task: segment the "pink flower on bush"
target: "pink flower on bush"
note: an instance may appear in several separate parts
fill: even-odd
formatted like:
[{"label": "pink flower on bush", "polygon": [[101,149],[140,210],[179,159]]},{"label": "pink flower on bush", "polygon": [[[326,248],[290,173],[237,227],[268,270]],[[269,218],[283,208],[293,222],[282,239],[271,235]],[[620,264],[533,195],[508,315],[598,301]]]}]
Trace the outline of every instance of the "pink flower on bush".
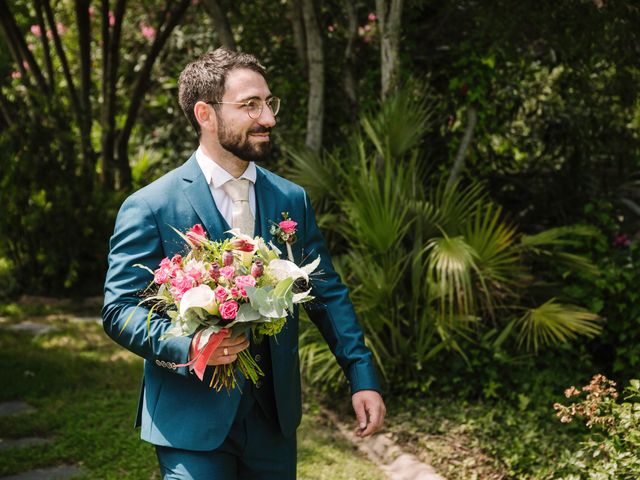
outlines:
[{"label": "pink flower on bush", "polygon": [[377,16],[374,12],[370,12],[368,15],[368,21],[373,22],[375,22],[377,20]]},{"label": "pink flower on bush", "polygon": [[67,28],[63,23],[59,22],[56,25],[56,29],[57,33],[61,36],[65,34],[67,30]]},{"label": "pink flower on bush", "polygon": [[41,37],[42,33],[40,26],[36,24],[35,24],[30,27],[30,31],[33,35],[37,37]]},{"label": "pink flower on bush", "polygon": [[22,76],[20,71],[13,71],[11,74],[11,78],[14,79],[20,79],[21,77]]},{"label": "pink flower on bush", "polygon": [[614,237],[613,244],[615,246],[622,246],[626,247],[630,246],[631,242],[630,237],[626,234],[619,234]]},{"label": "pink flower on bush", "polygon": [[235,273],[235,268],[232,266],[226,266],[220,269],[220,275],[229,280],[232,279]]},{"label": "pink flower on bush", "polygon": [[156,34],[156,30],[154,27],[150,26],[143,22],[140,22],[139,27],[140,25],[140,31],[143,37],[149,40],[151,40],[155,38]]},{"label": "pink flower on bush", "polygon": [[221,318],[227,320],[231,320],[235,318],[239,307],[237,302],[234,300],[230,300],[220,305],[219,310]]},{"label": "pink flower on bush", "polygon": [[199,247],[206,236],[206,234],[201,224],[195,224],[191,229],[186,232],[186,237],[194,247]]},{"label": "pink flower on bush", "polygon": [[115,25],[115,16],[113,12],[109,10],[108,15],[109,26],[112,27]]},{"label": "pink flower on bush", "polygon": [[228,292],[224,287],[220,286],[218,286],[214,291],[214,295],[216,299],[219,303],[223,303],[227,298],[228,296]]},{"label": "pink flower on bush", "polygon": [[296,230],[297,224],[298,223],[292,220],[284,220],[278,223],[279,226],[285,234],[294,234]]}]

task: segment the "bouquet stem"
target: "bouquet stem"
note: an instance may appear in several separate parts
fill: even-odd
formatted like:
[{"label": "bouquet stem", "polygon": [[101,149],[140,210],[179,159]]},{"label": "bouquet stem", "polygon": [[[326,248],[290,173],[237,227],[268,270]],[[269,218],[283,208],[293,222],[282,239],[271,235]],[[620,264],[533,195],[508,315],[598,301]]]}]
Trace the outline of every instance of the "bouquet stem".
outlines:
[{"label": "bouquet stem", "polygon": [[235,373],[236,367],[243,376],[254,384],[257,382],[260,376],[264,376],[264,373],[247,349],[239,353],[237,359],[232,364],[219,365],[215,367],[210,384],[210,388],[214,388],[218,393],[223,387],[229,391],[237,387],[237,383]]}]

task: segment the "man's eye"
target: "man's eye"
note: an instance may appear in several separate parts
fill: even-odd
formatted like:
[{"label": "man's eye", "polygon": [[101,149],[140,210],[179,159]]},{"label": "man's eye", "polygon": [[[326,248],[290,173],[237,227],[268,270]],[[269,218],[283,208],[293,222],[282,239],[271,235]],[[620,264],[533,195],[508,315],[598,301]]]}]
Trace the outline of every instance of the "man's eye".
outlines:
[{"label": "man's eye", "polygon": [[256,101],[252,100],[251,100],[247,102],[246,102],[245,106],[249,109],[253,109],[257,108],[258,105]]}]

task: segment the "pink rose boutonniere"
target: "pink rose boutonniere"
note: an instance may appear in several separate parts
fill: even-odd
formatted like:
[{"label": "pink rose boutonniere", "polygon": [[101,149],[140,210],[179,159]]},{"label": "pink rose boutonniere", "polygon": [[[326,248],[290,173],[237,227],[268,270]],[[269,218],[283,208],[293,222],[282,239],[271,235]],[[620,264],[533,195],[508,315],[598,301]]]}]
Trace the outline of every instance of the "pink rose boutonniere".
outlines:
[{"label": "pink rose boutonniere", "polygon": [[288,259],[293,263],[293,254],[291,245],[297,241],[297,235],[296,237],[298,223],[290,218],[288,212],[282,212],[281,214],[283,219],[278,223],[271,221],[272,225],[269,232],[277,239],[279,243],[284,243],[287,249]]}]

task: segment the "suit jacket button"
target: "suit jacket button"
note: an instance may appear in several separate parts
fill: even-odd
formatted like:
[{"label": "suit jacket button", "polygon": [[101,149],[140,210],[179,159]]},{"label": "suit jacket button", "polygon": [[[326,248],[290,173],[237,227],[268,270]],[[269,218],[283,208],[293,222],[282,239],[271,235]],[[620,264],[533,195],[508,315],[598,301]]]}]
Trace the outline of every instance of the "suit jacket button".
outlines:
[{"label": "suit jacket button", "polygon": [[262,380],[258,380],[255,385],[256,389],[262,388],[261,387],[263,384]]},{"label": "suit jacket button", "polygon": [[161,364],[160,360],[156,359],[155,361],[156,365],[161,366]]},{"label": "suit jacket button", "polygon": [[256,354],[255,356],[255,360],[256,362],[260,362],[262,357],[261,356],[260,354]]}]

